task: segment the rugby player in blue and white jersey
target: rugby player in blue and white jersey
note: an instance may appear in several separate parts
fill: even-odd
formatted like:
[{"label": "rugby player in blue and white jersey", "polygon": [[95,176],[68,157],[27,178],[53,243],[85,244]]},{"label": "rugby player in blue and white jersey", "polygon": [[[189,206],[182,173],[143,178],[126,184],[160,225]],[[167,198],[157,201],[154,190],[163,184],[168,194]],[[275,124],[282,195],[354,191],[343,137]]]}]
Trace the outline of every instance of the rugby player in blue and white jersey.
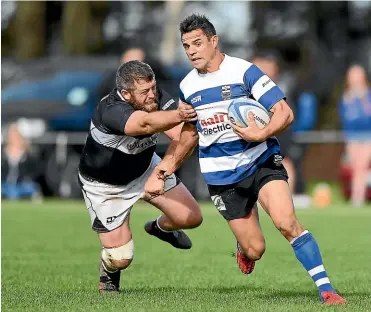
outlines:
[{"label": "rugby player in blue and white jersey", "polygon": [[[242,59],[229,56],[220,52],[218,48],[218,38],[214,27],[206,17],[193,14],[180,23],[181,40],[186,53],[194,68],[183,80],[180,85],[180,97],[182,101],[193,106],[198,114],[197,124],[192,131],[197,132],[199,137],[199,155],[201,171],[208,186],[211,197],[216,207],[227,222],[237,240],[236,260],[243,274],[250,274],[254,270],[255,262],[261,258],[265,250],[265,241],[259,222],[256,202],[259,201],[279,231],[290,243],[296,256],[312,278],[318,289],[321,302],[328,304],[343,304],[347,301],[336,293],[325,270],[318,244],[310,232],[304,229],[296,218],[292,198],[287,181],[287,173],[281,162],[280,147],[275,135],[285,130],[293,121],[294,117],[283,93],[270,78],[263,73],[256,65]],[[262,130],[256,126],[253,115],[249,115],[249,127],[243,128],[232,126],[228,119],[228,107],[232,99],[252,97],[272,113],[271,122]],[[180,143],[191,135],[189,126],[181,135],[180,141],[172,157],[160,162],[156,171],[160,179],[168,176],[176,170],[189,152],[187,145]]]}]

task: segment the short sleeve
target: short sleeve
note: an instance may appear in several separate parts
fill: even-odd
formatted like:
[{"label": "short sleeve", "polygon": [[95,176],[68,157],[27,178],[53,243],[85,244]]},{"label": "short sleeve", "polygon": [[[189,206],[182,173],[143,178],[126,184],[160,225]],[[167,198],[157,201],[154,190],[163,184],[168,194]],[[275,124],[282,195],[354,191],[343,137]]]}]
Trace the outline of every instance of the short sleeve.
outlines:
[{"label": "short sleeve", "polygon": [[158,90],[159,98],[159,105],[161,110],[176,110],[178,106],[177,102],[174,99],[169,93],[162,89],[160,89]]},{"label": "short sleeve", "polygon": [[181,89],[180,87],[179,90],[179,97],[182,102],[186,103],[186,98],[185,100],[184,94]]},{"label": "short sleeve", "polygon": [[126,123],[131,115],[135,110],[132,106],[126,103],[122,102],[116,102],[108,107],[106,111],[103,113],[102,118],[102,122],[104,126],[115,131],[119,132],[124,133],[124,130]]},{"label": "short sleeve", "polygon": [[254,99],[264,106],[267,110],[271,110],[272,106],[282,99],[285,99],[285,96],[281,89],[275,84],[271,78],[266,75],[253,63],[245,72],[243,79],[245,87],[246,87],[248,92],[252,95]]},{"label": "short sleeve", "polygon": [[[180,100],[184,103],[190,104],[188,103],[187,103],[185,97],[184,98],[184,93],[182,91],[180,87],[179,88],[179,96]],[[190,121],[189,123],[193,124],[194,125],[198,124],[197,123],[197,121]]]}]

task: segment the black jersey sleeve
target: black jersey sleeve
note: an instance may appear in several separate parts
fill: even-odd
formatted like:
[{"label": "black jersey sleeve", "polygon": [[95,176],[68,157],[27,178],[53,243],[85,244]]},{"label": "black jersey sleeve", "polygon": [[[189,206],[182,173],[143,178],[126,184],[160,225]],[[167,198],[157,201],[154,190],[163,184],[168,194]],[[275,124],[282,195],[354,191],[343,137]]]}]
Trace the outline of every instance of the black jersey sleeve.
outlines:
[{"label": "black jersey sleeve", "polygon": [[103,114],[102,117],[102,122],[104,126],[115,131],[119,132],[124,133],[124,129],[127,122],[132,113],[134,113],[134,108],[130,105],[126,103],[122,102],[117,102],[115,103],[110,105]]},{"label": "black jersey sleeve", "polygon": [[175,110],[178,108],[178,104],[170,94],[163,89],[159,89],[158,92],[159,100],[159,104],[160,110]]}]

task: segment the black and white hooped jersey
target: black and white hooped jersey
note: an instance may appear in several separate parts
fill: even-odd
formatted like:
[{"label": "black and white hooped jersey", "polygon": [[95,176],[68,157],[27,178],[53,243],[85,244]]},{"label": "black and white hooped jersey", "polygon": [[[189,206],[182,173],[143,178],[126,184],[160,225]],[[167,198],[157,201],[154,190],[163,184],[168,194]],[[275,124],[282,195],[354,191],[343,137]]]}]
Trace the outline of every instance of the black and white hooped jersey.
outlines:
[{"label": "black and white hooped jersey", "polygon": [[[129,136],[124,133],[126,123],[133,112],[135,111],[133,107],[124,100],[116,88],[111,93],[106,96],[100,101],[95,110],[91,121],[89,133],[80,159],[79,171],[83,176],[103,183],[115,185],[125,185],[142,175],[150,165],[156,146],[158,134],[138,136]],[[158,94],[159,110],[172,110],[177,108],[177,104],[171,96],[164,90],[158,89]]]}]

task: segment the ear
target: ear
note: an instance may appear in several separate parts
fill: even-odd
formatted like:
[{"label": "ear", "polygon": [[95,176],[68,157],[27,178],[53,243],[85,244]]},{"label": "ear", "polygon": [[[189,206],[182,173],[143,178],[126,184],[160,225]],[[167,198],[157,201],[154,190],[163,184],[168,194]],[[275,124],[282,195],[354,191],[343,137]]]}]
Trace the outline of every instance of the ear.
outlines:
[{"label": "ear", "polygon": [[122,97],[126,100],[125,101],[129,102],[131,98],[131,96],[130,92],[126,90],[122,90],[121,93]]},{"label": "ear", "polygon": [[216,35],[212,37],[211,40],[213,47],[216,48],[218,47],[219,37]]}]

